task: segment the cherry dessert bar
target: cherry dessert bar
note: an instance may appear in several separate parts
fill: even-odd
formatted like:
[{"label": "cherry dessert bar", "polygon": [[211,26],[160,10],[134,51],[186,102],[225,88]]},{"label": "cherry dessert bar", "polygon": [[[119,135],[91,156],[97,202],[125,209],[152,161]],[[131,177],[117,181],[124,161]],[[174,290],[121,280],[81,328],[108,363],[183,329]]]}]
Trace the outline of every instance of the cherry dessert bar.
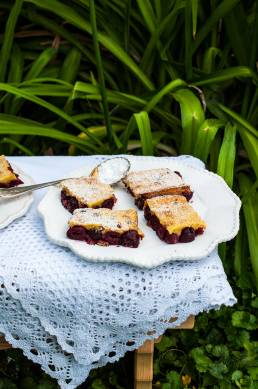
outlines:
[{"label": "cherry dessert bar", "polygon": [[116,196],[115,198],[114,192],[111,186],[100,182],[96,178],[88,177],[90,178],[83,177],[62,181],[61,186],[61,201],[63,205],[68,211],[72,213],[75,209],[80,208],[107,208],[112,209],[116,201]]},{"label": "cherry dessert bar", "polygon": [[73,215],[69,221],[69,228],[67,232],[67,237],[71,239],[88,242],[86,243],[94,245],[94,244],[106,246],[113,245],[137,248],[144,235],[138,227],[138,216],[136,210],[132,209],[124,210],[113,210],[101,208],[99,209],[85,208],[87,209],[78,209],[74,211]]},{"label": "cherry dessert bar", "polygon": [[131,172],[122,180],[127,189],[135,199],[135,203],[139,209],[143,208],[145,200],[154,197],[164,195],[184,195],[188,201],[192,197],[193,193],[189,185],[185,184],[180,173],[176,171],[173,171],[167,168],[161,168],[155,169],[141,171]]},{"label": "cherry dessert bar", "polygon": [[184,243],[190,242],[194,240],[196,236],[202,234],[207,226],[198,214],[188,202],[184,196],[178,195],[168,195],[166,196],[161,196],[149,199],[146,200],[144,207],[144,215],[147,221],[147,225],[151,227],[156,233],[160,239],[170,244],[174,244],[179,242]]}]

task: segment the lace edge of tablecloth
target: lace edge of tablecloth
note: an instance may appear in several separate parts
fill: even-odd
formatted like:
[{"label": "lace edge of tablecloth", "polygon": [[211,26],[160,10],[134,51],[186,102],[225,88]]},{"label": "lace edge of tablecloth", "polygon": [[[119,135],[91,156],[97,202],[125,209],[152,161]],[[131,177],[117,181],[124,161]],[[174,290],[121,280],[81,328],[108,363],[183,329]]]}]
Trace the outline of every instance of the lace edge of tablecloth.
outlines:
[{"label": "lace edge of tablecloth", "polygon": [[[202,312],[206,311],[208,312],[213,309],[219,309],[222,305],[232,307],[237,301],[233,294],[229,284],[227,281],[228,291],[228,298],[219,297],[217,301],[215,301],[211,304],[210,302],[198,302],[195,307],[191,307],[188,311],[181,313],[177,320],[172,323],[168,322],[170,318],[175,316],[175,304],[165,310],[163,316],[158,319],[162,323],[160,330],[151,335],[147,333],[148,332],[148,328],[151,329],[157,320],[153,320],[146,323],[146,333],[141,335],[140,339],[135,339],[133,347],[125,346],[124,347],[121,352],[117,352],[116,356],[111,359],[113,360],[101,357],[96,365],[96,361],[92,361],[88,364],[82,364],[85,368],[85,376],[80,381],[75,384],[68,384],[63,380],[58,379],[53,371],[46,366],[44,366],[40,360],[30,352],[31,347],[28,343],[24,348],[24,341],[15,339],[9,330],[0,324],[0,331],[5,335],[5,339],[15,348],[21,348],[22,352],[27,358],[40,365],[42,370],[55,379],[56,378],[61,389],[74,389],[79,385],[86,380],[91,369],[94,368],[103,366],[110,362],[115,362],[125,355],[126,351],[133,351],[137,349],[147,340],[155,339],[162,335],[167,330],[175,327],[183,323],[191,315],[195,316]],[[55,334],[54,334],[47,329],[48,325],[45,327],[39,318],[38,319],[43,329],[51,335],[56,337],[58,345],[65,351],[61,343]],[[24,308],[24,306],[20,300],[18,300],[24,312],[34,316]],[[6,286],[7,293],[14,299],[17,300],[10,292]],[[225,274],[219,277],[226,278]],[[79,365],[81,362],[76,361]],[[92,362],[95,362],[93,367]],[[111,346],[110,342],[108,346]],[[190,292],[188,291],[187,296]]]},{"label": "lace edge of tablecloth", "polygon": [[[46,318],[38,316],[38,312],[29,304],[25,300],[21,299],[15,288],[12,284],[13,283],[12,279],[8,279],[5,275],[1,274],[3,278],[5,287],[9,295],[14,299],[18,301],[25,312],[29,313],[32,317],[36,317],[45,331],[51,335],[56,337],[58,343],[64,352],[73,353],[75,360],[81,364],[85,363],[77,357],[75,352],[69,348],[65,339],[58,331],[58,330],[51,325]],[[167,321],[171,319],[172,315],[175,311],[175,307],[179,305],[179,301],[186,301],[188,300],[187,296],[191,296],[198,289],[192,287],[185,292],[186,293],[180,295],[180,299],[175,297],[171,306],[166,306],[162,312],[158,311],[157,313],[152,315],[151,321],[144,321],[144,323],[151,325],[160,321]],[[213,309],[222,305],[222,304],[229,305],[231,300],[233,306],[237,301],[234,296],[231,288],[228,282],[225,272],[214,275],[208,279],[217,278],[224,281],[224,287],[228,291],[223,295],[231,296],[224,302],[221,298],[218,302],[213,300]],[[172,323],[169,323],[170,328],[176,327],[186,320],[188,316],[192,314],[190,311],[188,315],[181,320],[181,317]],[[108,348],[117,342],[108,341],[105,348],[102,349],[103,353],[108,352]],[[198,285],[198,288],[203,288],[207,283],[207,278],[203,283]],[[113,357],[108,361],[114,362],[120,358]],[[99,360],[99,358],[95,359],[94,358],[88,362],[93,363]],[[129,347],[125,352],[132,350]],[[154,338],[160,336],[155,334]],[[221,262],[221,267],[223,270],[223,266]],[[104,339],[102,343],[105,343]]]},{"label": "lace edge of tablecloth", "polygon": [[[56,379],[61,389],[75,389],[86,380],[88,376],[91,369],[96,367],[89,366],[85,367],[86,372],[84,377],[76,384],[68,384],[64,381],[56,378],[54,372],[47,368],[43,366],[37,358],[37,356],[33,356],[30,351],[31,347],[29,346],[21,348],[22,341],[17,340],[12,336],[10,331],[4,327],[0,324],[0,331],[4,334],[6,341],[10,343],[14,348],[18,348],[22,350],[23,355],[33,362],[40,365],[41,369],[50,376],[54,379]],[[231,307],[236,303],[236,299],[229,298],[228,301],[216,302],[216,304],[203,304],[203,306],[193,309],[181,317],[177,322],[169,323],[164,323],[164,328],[162,329],[154,335],[147,335],[143,336],[141,340],[135,342],[134,347],[127,351],[134,351],[138,349],[146,340],[151,340],[155,339],[164,334],[165,331],[181,324],[191,315],[195,316],[203,312],[208,312],[214,309],[218,309],[223,305]],[[117,355],[116,361],[123,357],[126,351],[121,355]],[[100,363],[96,368],[104,366],[107,362]],[[168,316],[169,317],[173,317],[172,309]]]}]

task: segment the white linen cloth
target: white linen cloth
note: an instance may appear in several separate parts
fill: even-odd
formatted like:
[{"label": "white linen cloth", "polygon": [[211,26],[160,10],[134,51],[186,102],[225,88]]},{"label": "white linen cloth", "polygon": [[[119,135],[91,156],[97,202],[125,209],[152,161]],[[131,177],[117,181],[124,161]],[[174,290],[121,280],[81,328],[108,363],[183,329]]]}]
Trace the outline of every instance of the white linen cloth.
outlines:
[{"label": "white linen cloth", "polygon": [[[191,314],[196,315],[201,312],[219,308],[222,304],[232,306],[236,301],[216,250],[207,258],[197,261],[185,261],[171,262],[153,269],[143,269],[119,263],[92,263],[78,258],[71,252],[48,241],[41,220],[37,214],[36,206],[45,191],[37,191],[34,204],[27,214],[0,232],[0,330],[14,347],[19,347],[28,358],[41,365],[42,369],[57,380],[62,389],[70,389],[75,388],[86,379],[91,369],[119,359],[126,351],[136,349],[147,339],[156,338],[166,330],[183,322]],[[9,159],[39,182],[65,177],[67,173],[80,167],[92,158],[99,164],[102,157],[15,157]],[[189,156],[181,156],[180,161],[203,167],[202,162]],[[172,324],[167,321],[172,317],[178,317],[177,321]]]}]

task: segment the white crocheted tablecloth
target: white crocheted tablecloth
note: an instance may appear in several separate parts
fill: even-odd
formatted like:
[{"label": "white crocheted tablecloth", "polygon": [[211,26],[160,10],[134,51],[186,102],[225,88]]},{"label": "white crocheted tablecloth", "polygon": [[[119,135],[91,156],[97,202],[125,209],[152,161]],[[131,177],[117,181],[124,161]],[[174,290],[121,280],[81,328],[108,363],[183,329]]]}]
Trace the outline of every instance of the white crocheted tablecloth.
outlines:
[{"label": "white crocheted tablecloth", "polygon": [[[70,389],[75,388],[86,379],[91,369],[119,359],[126,351],[138,348],[146,339],[159,337],[165,330],[183,322],[191,314],[196,315],[201,312],[219,308],[222,304],[232,305],[236,302],[216,250],[208,257],[199,261],[171,262],[153,269],[142,269],[123,264],[85,262],[66,249],[55,245],[48,241],[41,220],[37,214],[36,206],[45,191],[35,192],[35,202],[28,214],[16,221],[0,232],[0,331],[13,346],[21,348],[28,358],[41,365],[42,369],[57,380],[62,389]],[[22,157],[9,159],[39,182],[60,178],[87,162],[88,158],[95,158],[97,164],[101,157]],[[187,156],[179,158],[184,162],[203,166],[199,160]],[[172,317],[178,317],[177,321],[172,324],[167,321]]]}]

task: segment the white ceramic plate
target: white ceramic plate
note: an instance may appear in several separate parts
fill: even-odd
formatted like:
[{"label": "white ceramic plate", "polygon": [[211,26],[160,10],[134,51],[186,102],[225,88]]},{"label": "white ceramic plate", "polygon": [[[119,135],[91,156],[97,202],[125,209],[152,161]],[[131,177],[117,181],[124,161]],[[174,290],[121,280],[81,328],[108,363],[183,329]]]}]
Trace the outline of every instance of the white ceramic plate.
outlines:
[{"label": "white ceramic plate", "polygon": [[[0,229],[1,229],[7,226],[16,219],[24,215],[28,210],[33,201],[33,194],[25,194],[27,195],[20,196],[13,199],[0,199]],[[24,183],[24,184],[28,185],[35,184],[32,178],[26,174],[16,166],[12,164],[14,170],[19,176]]]},{"label": "white ceramic plate", "polygon": [[[190,184],[194,192],[191,203],[207,223],[207,228],[203,235],[199,236],[192,242],[169,245],[161,241],[152,229],[147,227],[142,211],[138,211],[139,219],[139,224],[145,235],[138,248],[129,248],[113,246],[106,247],[94,245],[89,245],[83,242],[68,239],[66,235],[68,219],[72,216],[62,205],[60,201],[60,189],[56,187],[51,188],[40,203],[38,209],[44,221],[46,233],[50,240],[59,245],[68,247],[79,256],[90,261],[111,261],[124,262],[143,267],[154,267],[171,260],[194,260],[202,258],[211,253],[218,243],[230,240],[237,234],[239,227],[239,211],[241,203],[239,199],[219,176],[204,169],[191,167],[186,164],[163,158],[128,157],[131,162],[131,170],[137,170],[166,167],[179,171],[186,182]],[[136,208],[133,199],[125,190],[121,184],[115,188],[117,202],[114,209]],[[87,165],[73,173],[68,177],[89,174],[93,166]]]}]

